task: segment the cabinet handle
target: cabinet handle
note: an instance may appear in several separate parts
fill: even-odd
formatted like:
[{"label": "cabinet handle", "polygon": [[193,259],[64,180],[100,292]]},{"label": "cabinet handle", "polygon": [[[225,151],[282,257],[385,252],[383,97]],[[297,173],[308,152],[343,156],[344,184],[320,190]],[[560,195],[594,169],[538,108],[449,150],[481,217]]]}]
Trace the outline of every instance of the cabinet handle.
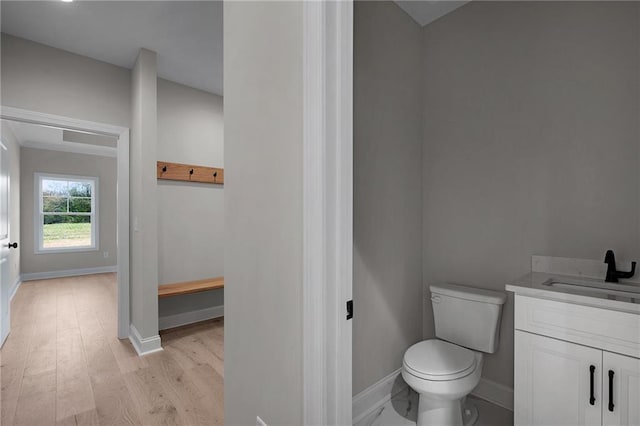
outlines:
[{"label": "cabinet handle", "polygon": [[614,371],[610,370],[608,371],[609,385],[609,398],[608,409],[610,412],[614,412],[613,393],[613,385]]},{"label": "cabinet handle", "polygon": [[590,405],[595,405],[594,386],[594,375],[596,367],[593,365],[591,365],[590,368]]}]

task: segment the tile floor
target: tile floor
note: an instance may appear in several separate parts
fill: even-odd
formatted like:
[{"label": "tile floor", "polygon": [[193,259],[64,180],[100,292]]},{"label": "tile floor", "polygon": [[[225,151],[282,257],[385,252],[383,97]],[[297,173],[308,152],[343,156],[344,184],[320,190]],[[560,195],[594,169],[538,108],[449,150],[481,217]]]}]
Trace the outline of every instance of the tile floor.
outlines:
[{"label": "tile floor", "polygon": [[[417,414],[418,395],[414,391],[409,389],[408,391],[403,391],[396,395],[382,407],[363,419],[354,426],[416,426]],[[478,398],[471,396],[469,398],[475,403],[479,411],[479,418],[475,426],[508,426],[513,425],[513,412]]]}]

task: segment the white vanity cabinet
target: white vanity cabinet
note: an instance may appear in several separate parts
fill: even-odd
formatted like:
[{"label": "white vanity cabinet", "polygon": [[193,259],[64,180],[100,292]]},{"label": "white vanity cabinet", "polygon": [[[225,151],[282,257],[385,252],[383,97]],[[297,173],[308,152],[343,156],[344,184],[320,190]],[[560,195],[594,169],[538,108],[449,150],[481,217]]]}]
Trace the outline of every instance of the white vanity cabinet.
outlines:
[{"label": "white vanity cabinet", "polygon": [[515,316],[515,353],[514,422],[516,426],[583,425],[587,426],[640,425],[640,315],[563,302],[516,295]]},{"label": "white vanity cabinet", "polygon": [[612,384],[612,389],[613,397],[612,402],[614,406],[610,408],[604,406],[609,404],[607,399],[603,405],[603,426],[615,426],[622,425],[627,426],[640,425],[640,359],[603,351],[603,375],[607,375],[606,384],[603,378],[603,390],[608,394],[608,375],[613,373]]},{"label": "white vanity cabinet", "polygon": [[[515,344],[514,423],[521,426],[538,425],[574,425],[597,426],[601,425],[602,392],[601,387],[602,351],[522,331],[515,331]],[[594,401],[590,402],[590,386],[591,376],[594,381]]]}]

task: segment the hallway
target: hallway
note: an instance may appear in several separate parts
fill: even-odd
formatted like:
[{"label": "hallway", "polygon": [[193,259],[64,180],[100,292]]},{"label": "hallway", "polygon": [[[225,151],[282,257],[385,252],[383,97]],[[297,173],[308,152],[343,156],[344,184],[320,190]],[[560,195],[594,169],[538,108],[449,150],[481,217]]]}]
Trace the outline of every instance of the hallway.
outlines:
[{"label": "hallway", "polygon": [[215,320],[162,332],[164,351],[139,358],[130,343],[116,339],[116,274],[95,275],[26,282],[22,284],[12,302],[12,331],[1,352],[1,424],[6,425],[117,425],[126,424],[145,425],[168,424],[201,425],[223,424],[223,337],[224,319]]}]

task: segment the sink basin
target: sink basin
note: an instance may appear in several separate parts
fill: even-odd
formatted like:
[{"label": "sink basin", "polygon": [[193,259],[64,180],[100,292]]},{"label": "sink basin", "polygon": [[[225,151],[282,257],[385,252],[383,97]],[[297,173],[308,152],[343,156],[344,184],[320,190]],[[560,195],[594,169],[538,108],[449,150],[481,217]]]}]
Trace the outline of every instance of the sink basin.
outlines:
[{"label": "sink basin", "polygon": [[636,303],[640,303],[640,287],[636,284],[629,284],[609,283],[602,281],[594,281],[565,278],[552,278],[543,283],[543,285],[572,292],[583,293],[597,297],[603,297],[618,300],[622,300]]}]

